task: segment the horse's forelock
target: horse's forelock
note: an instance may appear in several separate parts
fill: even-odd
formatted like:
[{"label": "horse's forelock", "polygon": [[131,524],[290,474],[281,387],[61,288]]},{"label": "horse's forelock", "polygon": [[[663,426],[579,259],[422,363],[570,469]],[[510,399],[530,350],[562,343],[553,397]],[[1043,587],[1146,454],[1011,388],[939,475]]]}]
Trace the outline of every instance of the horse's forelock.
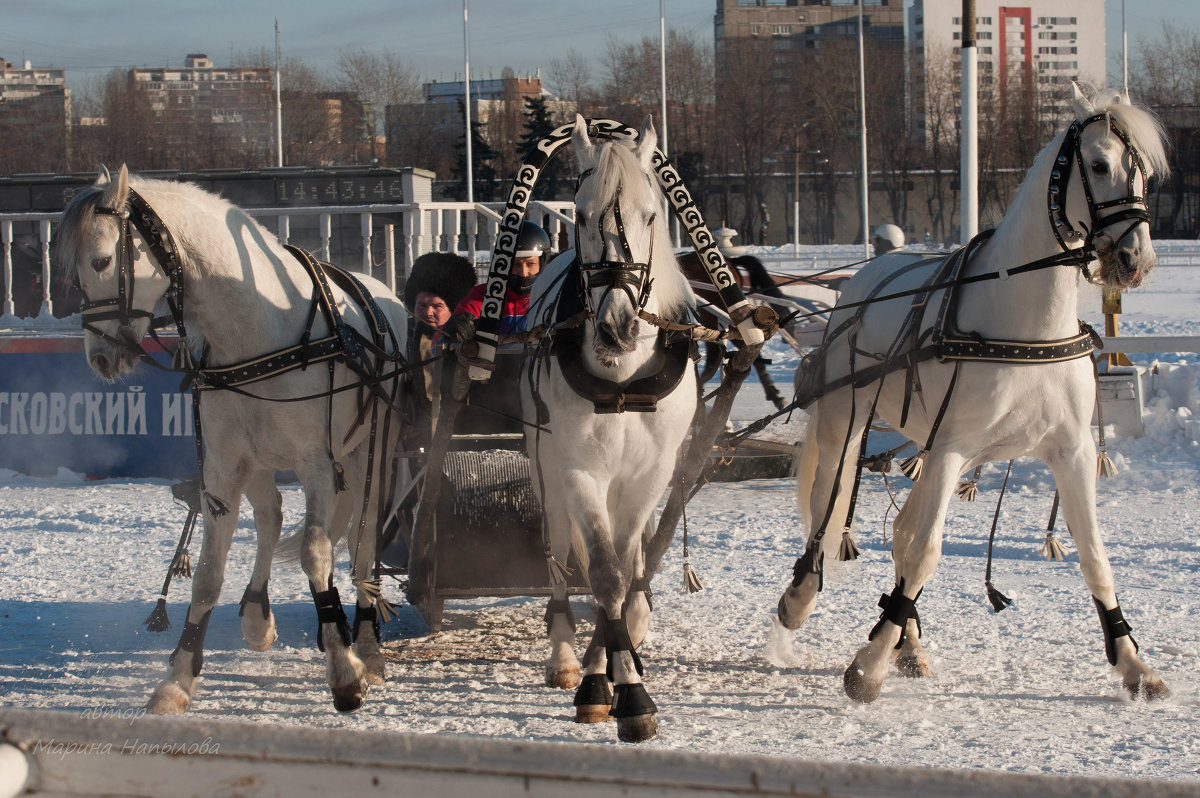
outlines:
[{"label": "horse's forelock", "polygon": [[103,190],[94,186],[90,186],[83,189],[73,197],[64,210],[54,237],[55,262],[68,278],[74,278],[77,273],[83,234],[88,225],[95,223],[96,218],[94,210],[103,195]]},{"label": "horse's forelock", "polygon": [[1145,108],[1123,101],[1117,92],[1104,92],[1097,99],[1095,104],[1097,113],[1106,113],[1121,130],[1125,132],[1133,145],[1138,151],[1147,169],[1153,174],[1164,179],[1170,172],[1165,143],[1166,139],[1164,129],[1157,117]]},{"label": "horse's forelock", "polygon": [[[589,180],[595,180],[594,197],[612,199],[619,192],[633,194],[637,202],[661,203],[661,195],[656,189],[658,184],[655,177],[646,173],[642,167],[632,142],[617,139],[598,147],[595,168]],[[670,312],[689,303],[689,290],[672,250],[667,217],[660,213],[655,225],[654,252],[654,292],[662,311]]]}]

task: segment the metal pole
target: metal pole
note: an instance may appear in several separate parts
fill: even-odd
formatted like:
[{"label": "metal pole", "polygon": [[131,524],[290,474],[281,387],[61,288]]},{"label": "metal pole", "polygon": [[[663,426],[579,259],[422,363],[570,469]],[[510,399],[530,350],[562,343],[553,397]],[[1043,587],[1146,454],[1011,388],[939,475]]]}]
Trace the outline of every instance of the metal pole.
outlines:
[{"label": "metal pole", "polygon": [[[667,99],[666,84],[666,57],[665,0],[660,0],[660,83],[661,105],[661,150],[663,154],[669,156],[668,141]],[[679,222],[670,211],[668,199],[664,197],[663,201],[665,218],[672,219],[673,238],[675,247],[680,247],[680,239]]]},{"label": "metal pole", "polygon": [[976,0],[963,0],[962,58],[961,145],[961,225],[960,244],[971,240],[978,231],[977,75],[976,20]]},{"label": "metal pole", "polygon": [[858,43],[859,77],[860,133],[860,141],[862,182],[861,186],[862,196],[861,200],[862,232],[865,258],[870,258],[872,254],[869,230],[869,179],[867,157],[867,134],[865,104],[865,82],[863,0],[858,0]]},{"label": "metal pole", "polygon": [[469,89],[470,74],[469,61],[468,16],[468,0],[463,0],[464,38],[464,103],[466,134],[465,156],[466,167],[467,201],[473,204],[473,166],[471,120],[471,105]]},{"label": "metal pole", "polygon": [[283,167],[282,131],[281,90],[279,33],[278,21],[276,17],[275,22],[275,83],[276,127],[276,167]]},{"label": "metal pole", "polygon": [[1126,8],[1125,0],[1122,0],[1121,8],[1122,10],[1122,49],[1123,71],[1123,88],[1127,96],[1129,87],[1128,78],[1128,46],[1126,22],[1125,8]]}]

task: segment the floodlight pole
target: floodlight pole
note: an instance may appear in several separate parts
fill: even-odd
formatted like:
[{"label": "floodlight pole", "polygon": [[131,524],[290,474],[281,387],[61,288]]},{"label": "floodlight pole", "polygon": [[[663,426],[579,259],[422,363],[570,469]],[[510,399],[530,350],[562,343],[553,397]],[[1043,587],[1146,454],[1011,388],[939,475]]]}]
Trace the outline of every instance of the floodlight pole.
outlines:
[{"label": "floodlight pole", "polygon": [[963,0],[962,37],[961,160],[960,168],[961,180],[960,243],[966,244],[978,233],[978,161],[977,138],[978,131],[977,110],[977,59],[976,36],[976,0]]},{"label": "floodlight pole", "polygon": [[466,135],[465,144],[467,202],[473,204],[473,166],[470,95],[469,88],[470,75],[469,60],[468,15],[468,0],[463,0],[464,40],[464,104]]},{"label": "floodlight pole", "polygon": [[861,193],[862,233],[865,257],[869,259],[872,254],[871,240],[869,230],[869,180],[867,154],[867,132],[865,106],[865,78],[863,0],[858,0],[858,48],[859,70],[860,137],[861,171]]}]

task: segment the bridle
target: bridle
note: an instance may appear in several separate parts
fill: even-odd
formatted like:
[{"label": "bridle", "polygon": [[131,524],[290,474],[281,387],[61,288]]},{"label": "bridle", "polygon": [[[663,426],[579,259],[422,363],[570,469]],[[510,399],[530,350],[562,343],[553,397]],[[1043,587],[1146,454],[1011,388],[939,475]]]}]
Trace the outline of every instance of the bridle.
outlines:
[{"label": "bridle", "polygon": [[[595,316],[598,309],[591,306],[591,291],[597,288],[607,288],[600,305],[611,291],[618,289],[624,291],[638,311],[642,310],[648,300],[652,281],[650,277],[650,263],[653,258],[653,228],[651,232],[650,252],[645,262],[635,261],[624,227],[620,206],[620,184],[612,201],[600,214],[597,221],[603,236],[604,219],[607,214],[612,216],[623,260],[604,260],[584,263],[576,252],[576,256],[585,306]],[[575,190],[576,196],[583,181],[593,173],[595,169],[587,169],[579,176]],[[607,252],[608,246],[604,243],[603,251]]]},{"label": "bridle", "polygon": [[[1072,123],[1065,134],[1050,175],[1047,207],[1052,229],[1061,249],[1070,251],[1072,242],[1082,239],[1084,252],[1089,254],[1094,251],[1094,240],[1100,231],[1120,221],[1133,220],[1129,227],[1113,240],[1118,241],[1143,222],[1149,223],[1150,216],[1145,197],[1136,193],[1134,182],[1135,175],[1141,174],[1143,193],[1149,184],[1149,177],[1140,154],[1125,132],[1113,124],[1108,114],[1102,113]],[[1112,133],[1119,138],[1130,155],[1131,163],[1127,176],[1127,196],[1104,202],[1097,202],[1093,196],[1082,151],[1081,138],[1085,127],[1100,121],[1104,122]],[[1067,215],[1065,189],[1077,165],[1088,208],[1091,225],[1090,229],[1081,222],[1082,230],[1076,229]],[[1120,208],[1110,213],[1104,212],[1114,208]]]},{"label": "bridle", "polygon": [[[177,247],[172,235],[160,217],[135,190],[129,188],[126,206],[116,208],[98,205],[93,208],[94,214],[114,216],[118,226],[118,244],[113,267],[117,270],[118,292],[114,298],[82,302],[80,309],[84,329],[122,349],[131,351],[144,360],[152,359],[128,331],[132,320],[145,318],[150,320],[149,332],[153,334],[174,322],[181,342],[187,339],[183,316],[183,296],[182,271]],[[152,311],[137,309],[133,304],[135,283],[133,232],[134,227],[147,243],[153,265],[164,273],[169,283],[164,295],[171,313],[170,317],[156,317]],[[96,323],[111,320],[118,321],[118,337],[114,337],[97,327]],[[188,348],[182,344],[176,352],[186,352]]]}]

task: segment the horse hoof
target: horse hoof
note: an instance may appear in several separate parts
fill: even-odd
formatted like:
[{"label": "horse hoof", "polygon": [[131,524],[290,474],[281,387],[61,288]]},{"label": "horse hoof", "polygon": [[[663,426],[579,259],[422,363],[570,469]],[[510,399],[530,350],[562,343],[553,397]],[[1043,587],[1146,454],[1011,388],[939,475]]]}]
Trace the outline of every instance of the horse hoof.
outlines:
[{"label": "horse hoof", "polygon": [[583,724],[602,723],[611,720],[610,709],[610,705],[576,705],[575,722]]},{"label": "horse hoof", "polygon": [[899,672],[902,676],[909,678],[928,678],[932,677],[933,673],[927,662],[920,656],[908,654],[910,655],[901,655],[896,658],[896,665]]},{"label": "horse hoof", "polygon": [[649,740],[657,735],[657,722],[653,714],[619,718],[617,722],[618,737],[620,741],[637,743]]},{"label": "horse hoof", "polygon": [[843,682],[844,692],[850,699],[864,704],[872,702],[878,698],[882,684],[882,680],[872,680],[867,678],[865,672],[853,661],[844,673]]},{"label": "horse hoof", "polygon": [[582,679],[579,667],[575,667],[564,669],[546,668],[546,683],[548,687],[559,689],[576,689],[581,683]]},{"label": "horse hoof", "polygon": [[582,679],[574,697],[574,704],[576,708],[576,723],[597,723],[609,720],[613,697],[613,693],[608,680],[605,674],[590,674]]},{"label": "horse hoof", "polygon": [[243,636],[249,648],[254,651],[261,652],[268,650],[273,643],[277,638],[277,632],[273,615],[270,615],[268,621],[266,628],[260,632],[256,630],[252,630],[245,624],[243,624]]},{"label": "horse hoof", "polygon": [[340,713],[348,713],[356,711],[362,707],[367,690],[365,682],[357,682],[338,688],[331,688],[335,709]]},{"label": "horse hoof", "polygon": [[385,683],[386,677],[386,664],[381,654],[374,654],[368,656],[362,657],[365,671],[364,670],[363,678],[368,686],[379,686]]},{"label": "horse hoof", "polygon": [[1142,679],[1134,684],[1126,684],[1125,686],[1131,697],[1136,700],[1140,698],[1149,701],[1163,700],[1170,697],[1170,691],[1161,679],[1154,679],[1150,680]]},{"label": "horse hoof", "polygon": [[147,709],[151,714],[160,715],[175,715],[182,714],[190,707],[191,699],[187,692],[176,682],[170,681],[162,684],[153,693],[147,705]]}]

